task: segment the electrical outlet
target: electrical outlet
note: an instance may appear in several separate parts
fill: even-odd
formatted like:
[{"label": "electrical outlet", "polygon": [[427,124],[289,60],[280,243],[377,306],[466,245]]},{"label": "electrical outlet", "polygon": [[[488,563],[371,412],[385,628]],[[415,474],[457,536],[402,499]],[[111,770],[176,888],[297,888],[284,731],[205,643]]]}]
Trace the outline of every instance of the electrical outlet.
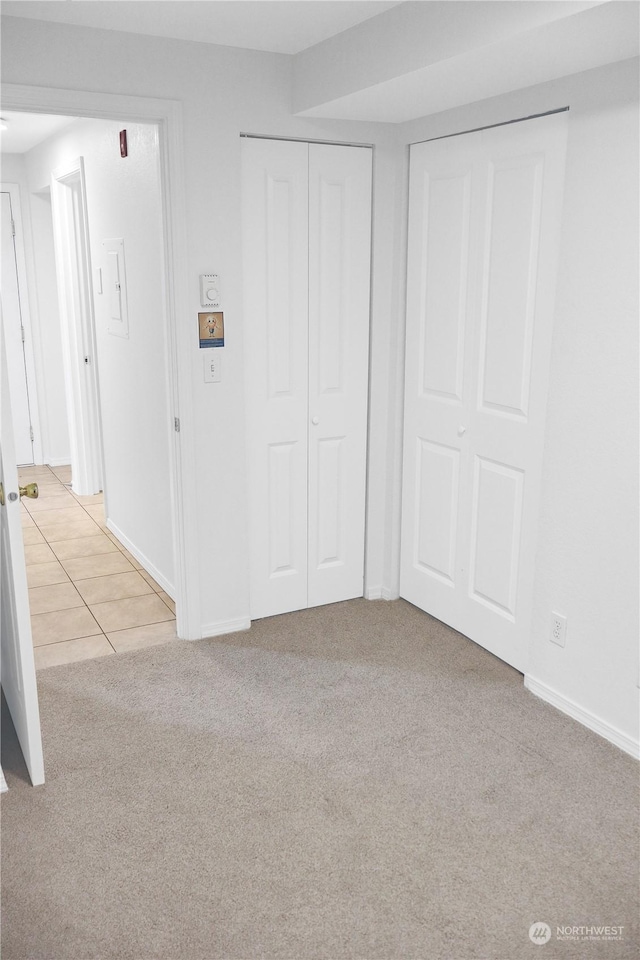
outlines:
[{"label": "electrical outlet", "polygon": [[565,647],[567,621],[565,616],[552,611],[550,634],[550,641],[562,647]]}]

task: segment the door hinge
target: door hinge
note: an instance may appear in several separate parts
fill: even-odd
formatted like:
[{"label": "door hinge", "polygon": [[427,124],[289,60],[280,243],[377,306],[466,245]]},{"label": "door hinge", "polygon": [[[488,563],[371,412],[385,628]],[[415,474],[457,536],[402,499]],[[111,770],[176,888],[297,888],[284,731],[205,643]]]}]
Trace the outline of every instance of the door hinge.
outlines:
[{"label": "door hinge", "polygon": [[15,221],[12,218],[11,223],[11,228],[12,236],[15,237],[16,235]]},{"label": "door hinge", "polygon": [[84,357],[84,361],[85,365],[89,365],[91,362],[91,360],[89,356],[88,355]]},{"label": "door hinge", "polygon": [[176,416],[174,419],[174,428],[175,432],[180,432],[180,419]]}]

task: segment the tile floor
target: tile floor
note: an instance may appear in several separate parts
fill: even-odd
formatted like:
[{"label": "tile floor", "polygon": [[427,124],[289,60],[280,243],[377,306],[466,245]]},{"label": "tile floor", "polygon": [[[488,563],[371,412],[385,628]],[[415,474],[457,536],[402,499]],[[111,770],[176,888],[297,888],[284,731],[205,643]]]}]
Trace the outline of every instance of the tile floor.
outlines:
[{"label": "tile floor", "polygon": [[38,482],[39,498],[22,500],[22,519],[36,669],[167,642],[175,638],[175,605],[171,599],[106,527],[102,494],[94,496],[77,496],[70,489],[71,467],[26,466],[19,469],[20,483]]}]

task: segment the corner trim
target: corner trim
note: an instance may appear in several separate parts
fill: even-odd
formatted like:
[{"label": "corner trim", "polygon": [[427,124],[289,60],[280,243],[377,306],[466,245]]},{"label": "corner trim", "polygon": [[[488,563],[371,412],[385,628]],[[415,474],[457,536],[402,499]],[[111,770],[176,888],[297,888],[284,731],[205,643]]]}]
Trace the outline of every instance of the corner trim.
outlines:
[{"label": "corner trim", "polygon": [[640,759],[640,743],[564,696],[545,684],[529,675],[524,676],[524,685],[529,691],[613,744],[636,759]]}]

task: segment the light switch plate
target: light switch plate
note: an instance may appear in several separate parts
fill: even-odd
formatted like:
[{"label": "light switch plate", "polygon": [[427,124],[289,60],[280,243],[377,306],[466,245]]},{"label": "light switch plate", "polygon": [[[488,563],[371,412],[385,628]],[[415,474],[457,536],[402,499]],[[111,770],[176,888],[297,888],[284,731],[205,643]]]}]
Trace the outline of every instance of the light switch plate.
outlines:
[{"label": "light switch plate", "polygon": [[205,351],[204,364],[204,381],[208,383],[216,383],[221,382],[222,374],[222,357],[219,350],[213,350],[209,351]]}]

